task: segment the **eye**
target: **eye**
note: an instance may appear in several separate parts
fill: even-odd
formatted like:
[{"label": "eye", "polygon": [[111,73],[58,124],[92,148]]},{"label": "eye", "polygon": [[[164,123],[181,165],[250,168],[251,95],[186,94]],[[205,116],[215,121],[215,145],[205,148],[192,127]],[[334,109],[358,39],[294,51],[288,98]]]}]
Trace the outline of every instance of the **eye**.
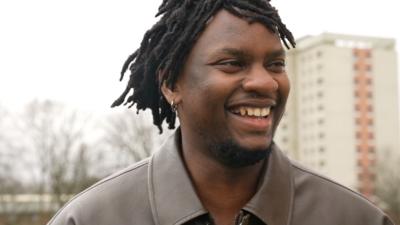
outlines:
[{"label": "eye", "polygon": [[230,59],[226,60],[222,60],[214,64],[215,67],[220,70],[226,73],[233,73],[241,71],[245,66],[245,65],[242,61],[234,59]]},{"label": "eye", "polygon": [[277,73],[281,73],[285,72],[285,70],[286,64],[284,60],[274,60],[267,64],[267,69],[272,72]]}]

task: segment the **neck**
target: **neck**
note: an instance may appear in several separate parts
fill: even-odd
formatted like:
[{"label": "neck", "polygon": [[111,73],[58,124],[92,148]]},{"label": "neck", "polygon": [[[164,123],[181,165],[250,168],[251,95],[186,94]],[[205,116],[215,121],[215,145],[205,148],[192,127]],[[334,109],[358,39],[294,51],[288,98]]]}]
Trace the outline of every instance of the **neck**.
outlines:
[{"label": "neck", "polygon": [[250,166],[239,168],[233,168],[223,165],[208,154],[204,154],[204,149],[195,149],[192,147],[197,145],[189,145],[183,141],[182,144],[182,152],[185,163],[197,193],[204,206],[210,213],[217,224],[232,224],[236,216],[245,205],[252,197],[255,193],[257,189],[259,179],[265,160]]}]

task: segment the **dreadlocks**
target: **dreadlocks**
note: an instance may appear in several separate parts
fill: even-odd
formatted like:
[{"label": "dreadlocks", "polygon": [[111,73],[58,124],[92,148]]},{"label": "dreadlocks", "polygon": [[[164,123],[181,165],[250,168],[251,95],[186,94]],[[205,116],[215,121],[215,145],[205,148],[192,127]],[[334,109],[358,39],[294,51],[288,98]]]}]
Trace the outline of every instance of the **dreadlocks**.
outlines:
[{"label": "dreadlocks", "polygon": [[[259,22],[263,24],[272,31],[278,34],[285,46],[289,49],[288,41],[292,47],[295,47],[295,42],[292,34],[282,22],[276,9],[270,5],[269,0],[163,0],[156,17],[162,15],[161,19],[149,30],[144,35],[140,48],[135,51],[125,62],[122,69],[120,80],[122,80],[125,73],[129,67],[130,73],[130,78],[125,90],[121,95],[112,105],[112,107],[118,106],[122,104],[130,104],[129,108],[136,104],[137,111],[150,108],[152,112],[154,125],[156,125],[162,134],[162,124],[165,119],[168,124],[168,128],[173,130],[175,123],[176,115],[162,95],[160,88],[164,81],[169,88],[173,89],[187,56],[191,50],[196,40],[204,29],[210,18],[220,10],[224,9],[237,16],[246,19],[250,22]],[[126,97],[132,88],[133,92],[126,100]]]}]

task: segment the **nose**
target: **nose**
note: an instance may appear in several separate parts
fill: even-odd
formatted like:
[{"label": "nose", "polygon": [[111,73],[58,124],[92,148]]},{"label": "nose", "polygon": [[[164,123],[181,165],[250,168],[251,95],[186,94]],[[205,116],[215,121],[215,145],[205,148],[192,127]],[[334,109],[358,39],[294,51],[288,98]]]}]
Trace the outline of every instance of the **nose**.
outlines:
[{"label": "nose", "polygon": [[268,96],[272,94],[276,94],[277,90],[278,92],[279,85],[273,74],[262,66],[258,66],[256,67],[251,69],[244,79],[243,78],[242,85],[243,89],[247,92],[256,94],[262,96]]}]

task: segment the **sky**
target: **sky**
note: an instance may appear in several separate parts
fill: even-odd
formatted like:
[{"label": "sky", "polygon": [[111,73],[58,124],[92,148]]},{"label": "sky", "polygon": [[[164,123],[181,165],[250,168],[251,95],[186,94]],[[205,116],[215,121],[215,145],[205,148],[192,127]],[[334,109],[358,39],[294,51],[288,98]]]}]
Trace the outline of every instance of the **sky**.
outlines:
[{"label": "sky", "polygon": [[[56,100],[89,111],[110,111],[110,105],[119,95],[125,87],[125,82],[119,82],[119,72],[124,61],[139,45],[144,32],[157,20],[154,16],[161,0],[59,0],[0,0],[0,104],[8,108],[18,108],[35,98]],[[283,21],[298,39],[306,35],[316,35],[326,32],[393,38],[400,43],[400,31],[396,23],[400,18],[400,14],[394,0],[337,0],[333,1],[321,0],[272,0],[271,3],[278,8]]]}]

